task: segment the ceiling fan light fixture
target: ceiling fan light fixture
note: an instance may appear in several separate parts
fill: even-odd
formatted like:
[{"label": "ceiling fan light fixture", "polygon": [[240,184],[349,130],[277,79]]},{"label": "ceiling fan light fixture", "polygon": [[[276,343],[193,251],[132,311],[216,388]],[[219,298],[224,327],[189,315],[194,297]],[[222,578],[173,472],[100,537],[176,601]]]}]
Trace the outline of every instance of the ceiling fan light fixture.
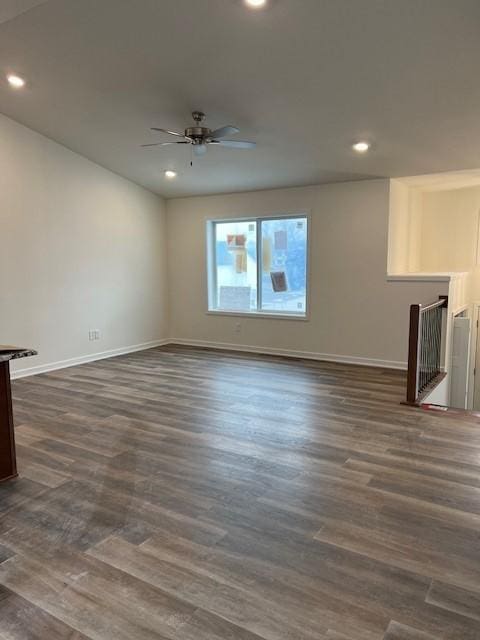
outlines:
[{"label": "ceiling fan light fixture", "polygon": [[368,152],[371,146],[370,142],[364,141],[358,141],[352,145],[353,150],[361,154]]},{"label": "ceiling fan light fixture", "polygon": [[26,83],[24,79],[17,75],[13,74],[8,74],[7,76],[7,80],[10,85],[11,86],[16,89],[24,87]]},{"label": "ceiling fan light fixture", "polygon": [[177,172],[173,170],[165,170],[165,177],[170,180],[172,180],[176,178],[177,176]]},{"label": "ceiling fan light fixture", "polygon": [[267,3],[267,0],[244,0],[245,3],[249,8],[258,9],[265,7]]},{"label": "ceiling fan light fixture", "polygon": [[193,147],[193,152],[195,156],[203,156],[207,151],[207,145],[205,144],[194,144]]}]

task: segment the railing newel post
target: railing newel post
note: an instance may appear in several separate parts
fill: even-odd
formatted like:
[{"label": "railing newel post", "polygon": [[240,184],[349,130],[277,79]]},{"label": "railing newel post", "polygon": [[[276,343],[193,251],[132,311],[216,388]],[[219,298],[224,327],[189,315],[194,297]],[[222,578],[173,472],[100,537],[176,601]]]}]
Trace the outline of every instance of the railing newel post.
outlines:
[{"label": "railing newel post", "polygon": [[409,344],[408,363],[407,386],[407,402],[414,404],[417,396],[418,378],[419,373],[418,366],[419,344],[420,313],[421,305],[417,304],[410,305],[410,321]]}]

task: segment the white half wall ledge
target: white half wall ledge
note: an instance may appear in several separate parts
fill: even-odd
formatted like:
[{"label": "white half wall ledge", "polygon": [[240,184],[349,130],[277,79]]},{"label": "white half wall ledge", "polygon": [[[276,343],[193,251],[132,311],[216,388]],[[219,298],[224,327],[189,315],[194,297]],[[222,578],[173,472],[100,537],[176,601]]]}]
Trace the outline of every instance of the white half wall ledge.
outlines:
[{"label": "white half wall ledge", "polygon": [[407,362],[400,361],[386,360],[356,356],[292,350],[287,350],[264,347],[256,345],[250,345],[194,340],[178,339],[170,338],[168,343],[173,345],[188,346],[212,349],[279,356],[300,359],[304,359],[337,363],[400,370],[407,370]]},{"label": "white half wall ledge", "polygon": [[386,280],[390,282],[449,282],[456,275],[463,275],[461,274],[430,274],[412,273],[407,274],[387,274]]},{"label": "white half wall ledge", "polygon": [[466,271],[456,271],[454,272],[422,272],[400,273],[387,273],[386,280],[394,282],[450,282],[455,279],[467,277],[470,272]]},{"label": "white half wall ledge", "polygon": [[11,371],[11,379],[13,380],[72,367],[114,357],[136,352],[143,351],[168,344],[170,341],[166,339],[162,339],[141,344],[129,346],[77,357],[55,362],[14,370]]}]

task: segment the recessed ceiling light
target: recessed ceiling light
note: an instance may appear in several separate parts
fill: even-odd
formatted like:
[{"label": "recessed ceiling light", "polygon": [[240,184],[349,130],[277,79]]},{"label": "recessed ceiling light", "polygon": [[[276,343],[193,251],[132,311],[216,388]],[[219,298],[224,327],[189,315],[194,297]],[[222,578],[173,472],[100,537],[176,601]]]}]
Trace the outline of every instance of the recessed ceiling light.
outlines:
[{"label": "recessed ceiling light", "polygon": [[168,179],[173,179],[177,177],[177,172],[172,170],[166,170],[165,173],[165,177]]},{"label": "recessed ceiling light", "polygon": [[368,142],[364,141],[360,141],[356,143],[352,147],[356,152],[361,153],[365,153],[369,150],[371,145]]},{"label": "recessed ceiling light", "polygon": [[245,4],[250,7],[253,8],[258,9],[263,7],[267,4],[267,0],[245,0]]},{"label": "recessed ceiling light", "polygon": [[7,75],[7,80],[12,87],[17,88],[22,88],[25,84],[25,80],[22,78],[14,74],[11,74]]}]

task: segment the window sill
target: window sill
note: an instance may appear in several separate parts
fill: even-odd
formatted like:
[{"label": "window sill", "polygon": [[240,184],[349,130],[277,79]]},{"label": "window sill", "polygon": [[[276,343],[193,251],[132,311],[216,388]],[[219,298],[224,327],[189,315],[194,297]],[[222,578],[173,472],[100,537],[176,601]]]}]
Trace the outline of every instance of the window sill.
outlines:
[{"label": "window sill", "polygon": [[238,317],[257,318],[301,321],[309,321],[308,314],[302,315],[298,314],[294,314],[270,312],[248,312],[234,311],[212,310],[207,310],[207,315]]}]

